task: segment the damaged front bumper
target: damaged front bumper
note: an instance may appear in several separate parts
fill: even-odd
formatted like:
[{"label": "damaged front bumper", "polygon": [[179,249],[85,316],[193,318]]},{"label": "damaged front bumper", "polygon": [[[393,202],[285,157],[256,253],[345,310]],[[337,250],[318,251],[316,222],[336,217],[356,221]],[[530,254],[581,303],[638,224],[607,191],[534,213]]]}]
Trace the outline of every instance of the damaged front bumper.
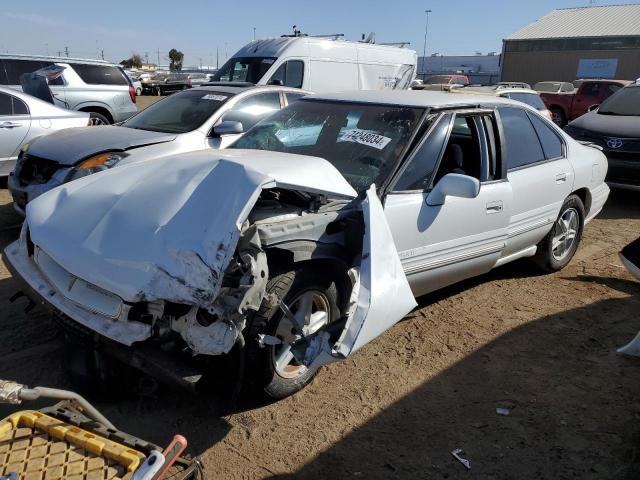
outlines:
[{"label": "damaged front bumper", "polygon": [[72,170],[71,167],[62,168],[58,169],[50,179],[43,183],[30,183],[23,185],[18,178],[20,171],[20,162],[15,169],[8,177],[7,182],[7,187],[12,196],[14,209],[22,216],[26,216],[26,205],[33,200],[43,194],[65,183],[67,177]]},{"label": "damaged front bumper", "polygon": [[[66,296],[45,276],[28,251],[26,235],[27,228],[25,224],[19,240],[9,245],[5,250],[3,256],[3,261],[15,279],[21,283],[29,297],[35,302],[48,310],[61,313],[73,319],[82,325],[108,338],[128,346],[136,342],[145,340],[151,336],[151,326],[142,323],[128,321],[127,317],[130,306],[121,301],[121,307],[118,316],[114,318],[91,312],[85,308],[78,305]],[[78,281],[79,279],[69,275],[69,290],[73,289],[72,280]],[[97,288],[87,283],[87,288]],[[97,289],[95,293],[100,293],[101,289]]]}]

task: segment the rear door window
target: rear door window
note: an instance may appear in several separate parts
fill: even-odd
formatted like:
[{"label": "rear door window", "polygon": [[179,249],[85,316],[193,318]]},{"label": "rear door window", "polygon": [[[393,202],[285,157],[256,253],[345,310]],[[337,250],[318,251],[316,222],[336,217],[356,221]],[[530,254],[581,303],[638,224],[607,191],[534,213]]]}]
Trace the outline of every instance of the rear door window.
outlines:
[{"label": "rear door window", "polygon": [[75,64],[70,64],[84,82],[91,85],[129,85],[129,82],[125,75],[118,67],[105,65]]},{"label": "rear door window", "polygon": [[11,96],[7,94],[0,92],[0,116],[8,116],[12,115],[12,105]]},{"label": "rear door window", "polygon": [[507,168],[513,169],[525,166],[545,160],[545,156],[537,134],[526,112],[520,108],[508,107],[502,107],[498,108],[503,128],[506,146]]}]

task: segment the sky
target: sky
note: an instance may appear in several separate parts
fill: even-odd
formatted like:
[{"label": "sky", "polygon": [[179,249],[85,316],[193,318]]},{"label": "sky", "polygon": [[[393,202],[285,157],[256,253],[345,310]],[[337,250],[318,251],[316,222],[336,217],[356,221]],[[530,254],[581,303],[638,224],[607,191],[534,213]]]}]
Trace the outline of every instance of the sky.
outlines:
[{"label": "sky", "polygon": [[[590,0],[537,0],[533,1],[463,0],[396,0],[392,2],[356,0],[322,0],[313,2],[281,0],[201,1],[156,0],[152,2],[112,0],[102,1],[72,0],[22,0],[18,2],[0,0],[0,52],[56,55],[68,48],[70,57],[98,58],[103,50],[105,59],[116,62],[129,57],[133,53],[148,54],[149,62],[157,63],[159,49],[160,63],[168,63],[168,51],[173,47],[185,53],[185,66],[216,65],[216,50],[220,65],[237,50],[252,39],[254,27],[257,39],[291,33],[293,24],[307,34],[344,34],[346,39],[359,40],[363,33],[375,32],[377,42],[407,41],[422,56],[426,19],[425,9],[430,9],[427,42],[427,54],[462,55],[501,50],[502,39],[554,9],[587,6]],[[594,4],[640,3],[640,1],[598,0]]]}]

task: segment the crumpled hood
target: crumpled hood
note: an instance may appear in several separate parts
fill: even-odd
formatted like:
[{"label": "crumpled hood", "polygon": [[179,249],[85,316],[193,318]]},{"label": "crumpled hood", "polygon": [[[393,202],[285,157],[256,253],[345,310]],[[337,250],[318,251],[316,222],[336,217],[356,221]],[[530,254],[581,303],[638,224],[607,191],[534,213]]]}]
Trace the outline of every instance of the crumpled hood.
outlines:
[{"label": "crumpled hood", "polygon": [[597,111],[591,111],[571,122],[571,126],[606,135],[617,138],[621,137],[640,138],[640,124],[639,117],[635,116],[606,115],[597,113]]},{"label": "crumpled hood", "polygon": [[27,221],[32,241],[72,274],[130,301],[162,299],[203,306],[212,305],[218,292],[224,271],[234,252],[242,225],[263,189],[277,187],[354,197],[356,192],[330,163],[320,158],[250,150],[223,150],[218,152],[202,151],[134,163],[92,175],[63,185],[30,202],[27,207]]},{"label": "crumpled hood", "polygon": [[93,126],[91,127],[67,129],[54,132],[38,139],[29,148],[29,154],[43,158],[56,161],[64,165],[72,165],[91,155],[110,150],[124,151],[136,147],[172,141],[178,135],[116,126]]}]

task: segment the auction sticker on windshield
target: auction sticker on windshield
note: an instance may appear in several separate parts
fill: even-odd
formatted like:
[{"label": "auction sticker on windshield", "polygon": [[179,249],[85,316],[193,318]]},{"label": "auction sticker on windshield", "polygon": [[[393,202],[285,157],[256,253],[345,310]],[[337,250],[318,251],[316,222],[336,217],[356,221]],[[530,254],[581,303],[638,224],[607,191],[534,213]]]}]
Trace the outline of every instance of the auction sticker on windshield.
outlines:
[{"label": "auction sticker on windshield", "polygon": [[354,142],[375,148],[379,150],[383,150],[391,140],[391,138],[383,136],[371,131],[358,129],[350,129],[341,133],[339,140],[340,141]]},{"label": "auction sticker on windshield", "polygon": [[211,94],[206,94],[201,98],[205,100],[222,101],[226,100],[228,97],[223,95]]}]

